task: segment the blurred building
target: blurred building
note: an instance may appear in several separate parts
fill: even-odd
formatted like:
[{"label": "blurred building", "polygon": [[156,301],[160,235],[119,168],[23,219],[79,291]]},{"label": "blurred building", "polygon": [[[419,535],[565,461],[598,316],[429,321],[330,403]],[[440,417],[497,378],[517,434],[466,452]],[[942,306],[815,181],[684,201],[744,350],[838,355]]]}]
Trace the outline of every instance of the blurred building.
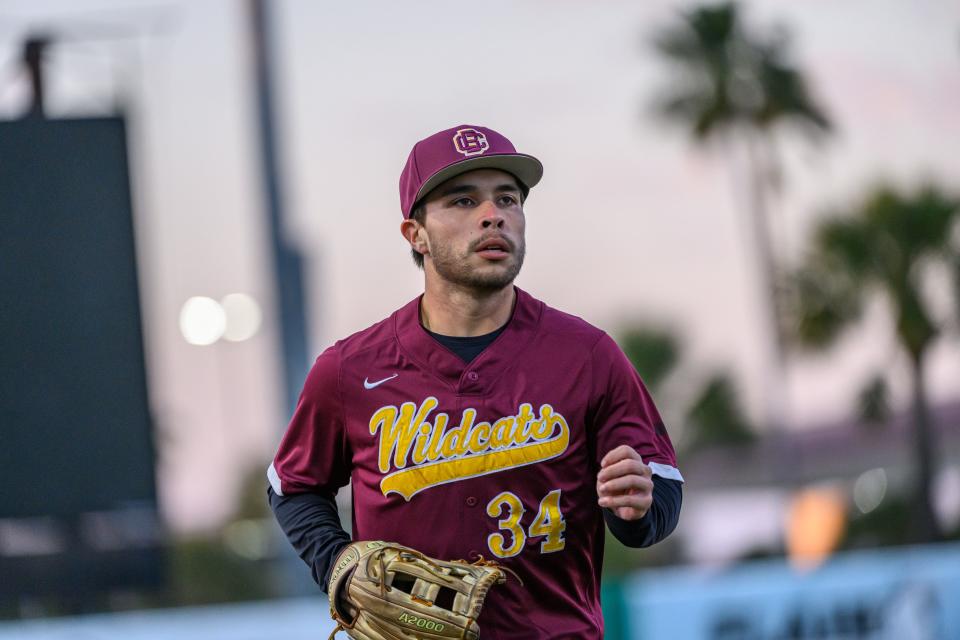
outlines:
[{"label": "blurred building", "polygon": [[[879,508],[886,501],[903,498],[915,480],[912,453],[912,419],[910,413],[900,413],[884,424],[837,421],[758,440],[750,445],[707,449],[688,455],[681,462],[685,480],[684,509],[678,531],[690,560],[709,563],[724,563],[752,553],[785,553],[786,520],[795,493],[810,488],[828,488],[840,492],[845,512],[862,515]],[[935,422],[939,472],[935,486],[935,501],[942,528],[952,530],[960,526],[960,401],[934,406],[930,411]]]}]

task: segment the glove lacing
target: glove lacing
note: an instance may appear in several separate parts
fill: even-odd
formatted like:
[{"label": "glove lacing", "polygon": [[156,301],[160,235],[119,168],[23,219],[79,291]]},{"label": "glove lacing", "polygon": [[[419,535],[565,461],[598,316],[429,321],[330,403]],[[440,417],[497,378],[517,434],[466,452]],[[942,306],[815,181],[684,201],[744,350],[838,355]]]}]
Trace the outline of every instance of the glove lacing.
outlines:
[{"label": "glove lacing", "polygon": [[[410,562],[414,559],[419,559],[437,570],[435,577],[440,578],[448,583],[454,582],[447,574],[442,571],[443,567],[435,562],[431,558],[416,550],[389,545],[376,550],[374,557],[379,565],[378,579],[354,576],[353,579],[374,583],[380,588],[381,598],[386,599],[386,593],[392,591],[392,587],[386,584],[386,566],[384,560],[384,554],[389,549],[397,552],[399,562]],[[523,585],[523,581],[516,572],[493,560],[486,560],[482,555],[478,554],[478,559],[472,563],[462,559],[452,561],[467,565],[492,568],[513,576]],[[328,640],[332,640],[339,631],[348,629],[337,616],[337,625],[328,638]],[[470,624],[477,621],[471,616],[467,616],[467,623],[460,638],[465,638]]]}]

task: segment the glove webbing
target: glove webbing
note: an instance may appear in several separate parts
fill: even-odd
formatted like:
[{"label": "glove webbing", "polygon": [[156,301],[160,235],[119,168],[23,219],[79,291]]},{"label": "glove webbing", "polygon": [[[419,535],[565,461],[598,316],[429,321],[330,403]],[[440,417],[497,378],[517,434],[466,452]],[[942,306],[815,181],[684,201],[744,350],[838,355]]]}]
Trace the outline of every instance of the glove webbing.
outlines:
[{"label": "glove webbing", "polygon": [[[380,570],[378,579],[364,578],[354,578],[377,584],[381,593],[381,598],[386,599],[386,593],[393,588],[386,584],[386,566],[384,560],[385,553],[388,549],[398,552],[398,557],[401,562],[408,562],[407,557],[412,556],[417,558],[437,569],[436,577],[441,579],[448,583],[454,583],[446,574],[441,571],[442,567],[434,562],[431,558],[418,551],[391,545],[387,545],[377,550],[376,557]],[[523,585],[522,579],[512,570],[495,561],[485,559],[481,554],[477,560],[471,563],[461,559],[454,561],[468,565],[488,567],[497,569],[513,576]],[[338,632],[347,630],[338,616],[336,626],[327,639],[333,640]],[[478,621],[471,616],[467,616],[467,622],[461,634],[461,640],[465,639],[471,623]]]}]

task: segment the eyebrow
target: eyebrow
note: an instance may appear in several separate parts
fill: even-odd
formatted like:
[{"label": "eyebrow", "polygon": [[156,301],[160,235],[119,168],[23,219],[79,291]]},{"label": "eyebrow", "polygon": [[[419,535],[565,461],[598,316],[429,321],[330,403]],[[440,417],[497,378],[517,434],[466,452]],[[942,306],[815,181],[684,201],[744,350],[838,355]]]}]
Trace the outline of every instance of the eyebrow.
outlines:
[{"label": "eyebrow", "polygon": [[[451,195],[471,193],[478,190],[477,185],[465,184],[446,187],[438,192],[438,197],[443,198],[447,197]],[[499,193],[507,192],[520,193],[518,185],[511,183],[505,183],[496,187],[495,191]]]}]

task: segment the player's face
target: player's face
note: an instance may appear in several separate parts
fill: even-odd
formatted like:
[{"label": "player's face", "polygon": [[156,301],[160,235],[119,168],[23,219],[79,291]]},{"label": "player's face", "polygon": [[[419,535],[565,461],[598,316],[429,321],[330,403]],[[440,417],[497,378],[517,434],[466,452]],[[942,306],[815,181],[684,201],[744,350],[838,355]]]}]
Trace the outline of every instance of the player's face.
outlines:
[{"label": "player's face", "polygon": [[452,283],[474,289],[494,290],[509,286],[519,273],[525,254],[525,219],[521,201],[521,191],[515,178],[508,173],[493,169],[480,169],[463,174],[445,182],[432,191],[425,202],[427,214],[424,227],[428,252],[425,256],[425,268],[434,270],[438,276]]}]

